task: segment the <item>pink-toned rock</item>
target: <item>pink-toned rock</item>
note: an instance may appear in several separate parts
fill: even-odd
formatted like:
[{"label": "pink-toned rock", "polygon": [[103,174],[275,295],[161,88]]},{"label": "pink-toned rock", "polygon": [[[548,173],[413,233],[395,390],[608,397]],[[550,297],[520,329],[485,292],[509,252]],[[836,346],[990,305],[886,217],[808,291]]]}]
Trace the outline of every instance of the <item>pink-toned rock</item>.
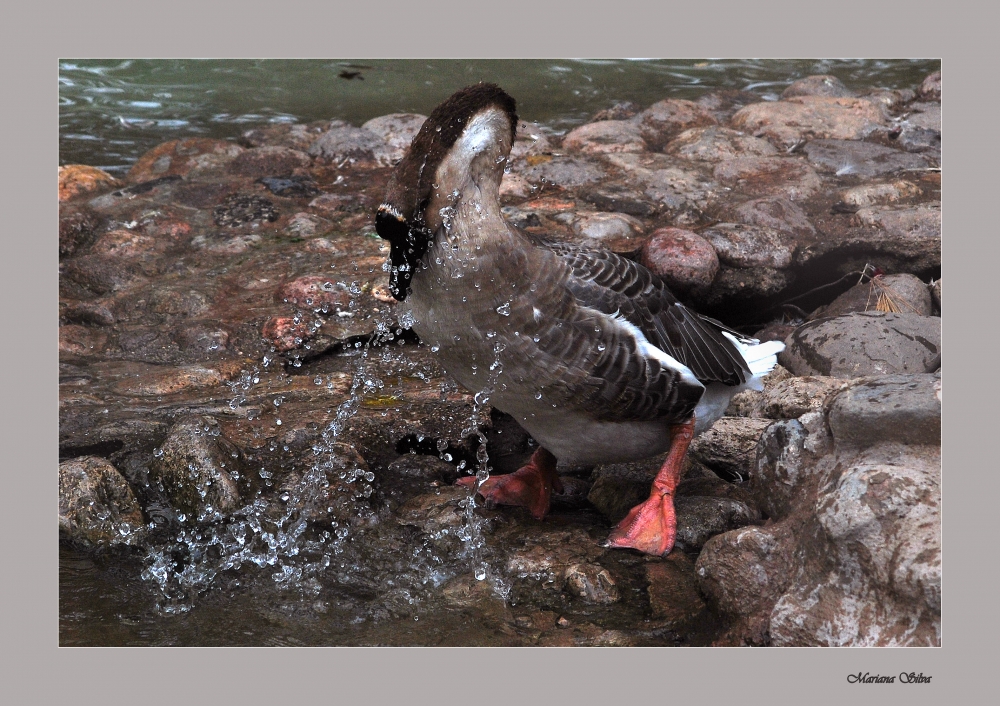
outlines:
[{"label": "pink-toned rock", "polygon": [[781,194],[792,200],[802,200],[817,192],[821,184],[820,178],[814,169],[800,159],[789,157],[739,156],[719,162],[712,174],[718,182],[738,192],[752,196],[759,196]]},{"label": "pink-toned rock", "polygon": [[152,250],[156,244],[156,239],[131,230],[117,229],[103,234],[94,244],[91,249],[92,253],[125,258],[137,257]]},{"label": "pink-toned rock", "polygon": [[85,165],[67,165],[58,168],[58,201],[63,202],[84,195],[120,188],[122,183],[106,172],[97,168]]},{"label": "pink-toned rock", "polygon": [[623,213],[589,212],[577,212],[578,218],[572,223],[573,231],[588,241],[594,241],[599,242],[609,249],[615,252],[632,252],[638,249],[643,243],[643,222],[636,218]]},{"label": "pink-toned rock", "polygon": [[837,78],[831,75],[814,75],[795,81],[782,92],[781,99],[787,99],[798,96],[852,97],[855,93],[849,89]]},{"label": "pink-toned rock", "polygon": [[303,276],[282,285],[275,294],[278,300],[313,309],[322,309],[336,310],[347,306],[351,295],[342,287],[321,276]]},{"label": "pink-toned rock", "polygon": [[660,149],[672,138],[687,129],[702,126],[715,125],[717,121],[708,109],[691,101],[680,99],[667,99],[654,104],[634,118],[640,126],[641,135],[652,149]]},{"label": "pink-toned rock", "polygon": [[778,154],[778,150],[766,140],[720,126],[710,126],[686,130],[669,142],[664,151],[679,158],[690,161],[715,162],[736,157],[749,156],[772,156]]},{"label": "pink-toned rock", "polygon": [[551,153],[553,146],[539,124],[524,121],[520,121],[517,128],[514,143],[509,158],[511,162],[519,159],[543,155]]},{"label": "pink-toned rock", "polygon": [[101,353],[107,341],[107,332],[78,325],[65,325],[59,327],[59,349],[60,353],[80,355],[95,355]]},{"label": "pink-toned rock", "polygon": [[703,289],[710,286],[719,268],[719,262],[716,252],[708,241],[696,233],[678,228],[667,227],[656,230],[643,250],[641,263],[662,278],[673,288],[680,292]]},{"label": "pink-toned rock", "polygon": [[941,100],[941,71],[936,71],[925,78],[918,90],[920,97],[925,100]]},{"label": "pink-toned rock", "polygon": [[607,120],[583,125],[576,128],[566,135],[563,142],[563,148],[569,151],[581,152],[585,154],[594,154],[632,152],[640,152],[645,150],[646,146],[638,126],[634,122],[619,120]]},{"label": "pink-toned rock", "polygon": [[502,179],[499,190],[500,199],[521,199],[529,197],[535,188],[521,175],[512,173],[505,173]]},{"label": "pink-toned rock", "polygon": [[243,147],[228,141],[203,138],[188,138],[164,143],[147,152],[133,165],[127,176],[127,182],[134,184],[168,176],[183,176],[206,175],[216,172],[222,173],[232,160],[245,151]]},{"label": "pink-toned rock", "polygon": [[421,114],[403,113],[396,113],[374,118],[364,123],[361,127],[381,137],[388,145],[391,151],[389,158],[394,162],[402,159],[407,149],[425,121],[427,116]]},{"label": "pink-toned rock", "polygon": [[244,151],[231,161],[227,169],[232,174],[256,178],[279,175],[287,175],[309,167],[312,161],[308,154],[302,151],[279,146],[266,146]]},{"label": "pink-toned rock", "polygon": [[874,102],[859,98],[846,97],[802,96],[780,101],[757,103],[744,107],[735,114],[730,122],[733,128],[750,131],[755,135],[766,137],[778,147],[787,149],[806,139],[827,139],[860,140],[875,130],[888,124],[887,116],[883,107]]},{"label": "pink-toned rock", "polygon": [[292,317],[271,317],[262,327],[262,336],[274,345],[277,351],[284,352],[301,347],[313,334],[312,329],[300,320]]},{"label": "pink-toned rock", "polygon": [[331,128],[324,133],[310,146],[308,153],[320,161],[338,166],[357,163],[381,166],[390,166],[394,161],[395,150],[380,136],[369,130],[348,125],[344,125]]}]

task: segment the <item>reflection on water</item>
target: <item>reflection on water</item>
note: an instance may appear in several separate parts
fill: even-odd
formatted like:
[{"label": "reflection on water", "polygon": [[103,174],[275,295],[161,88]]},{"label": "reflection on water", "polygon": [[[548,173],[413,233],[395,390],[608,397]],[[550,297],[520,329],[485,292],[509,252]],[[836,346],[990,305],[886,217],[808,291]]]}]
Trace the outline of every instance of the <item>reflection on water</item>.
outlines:
[{"label": "reflection on water", "polygon": [[427,113],[456,89],[480,80],[496,81],[517,99],[521,116],[559,133],[585,121],[589,116],[620,101],[632,101],[644,107],[666,97],[696,99],[707,91],[721,88],[747,90],[772,100],[792,81],[813,74],[834,74],[851,89],[912,87],[941,65],[937,60],[391,60],[66,60],[59,64],[60,164],[83,163],[122,174],[141,154],[161,142],[188,136],[230,138],[255,125],[282,122],[301,122],[337,118],[359,125],[370,118],[394,112]]}]

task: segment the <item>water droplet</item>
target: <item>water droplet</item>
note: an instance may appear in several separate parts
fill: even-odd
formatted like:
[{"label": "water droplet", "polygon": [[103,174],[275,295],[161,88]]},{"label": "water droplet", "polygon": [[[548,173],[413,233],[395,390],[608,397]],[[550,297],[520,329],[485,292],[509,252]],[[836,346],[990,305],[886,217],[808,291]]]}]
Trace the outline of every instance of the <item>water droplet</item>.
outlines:
[{"label": "water droplet", "polygon": [[475,572],[475,578],[480,581],[484,580],[486,578],[487,574],[486,570],[482,567],[478,567]]},{"label": "water droplet", "polygon": [[507,302],[496,309],[497,313],[503,316],[510,316],[510,302]]}]

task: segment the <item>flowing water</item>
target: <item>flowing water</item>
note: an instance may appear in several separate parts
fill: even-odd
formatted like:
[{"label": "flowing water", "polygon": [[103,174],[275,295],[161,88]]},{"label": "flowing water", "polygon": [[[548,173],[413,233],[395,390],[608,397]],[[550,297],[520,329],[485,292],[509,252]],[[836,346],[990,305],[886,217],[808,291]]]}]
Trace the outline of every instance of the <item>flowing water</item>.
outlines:
[{"label": "flowing water", "polygon": [[[476,578],[501,605],[516,598],[507,579],[491,560],[491,548],[471,501],[463,503],[463,524],[427,539],[413,551],[412,531],[379,520],[365,501],[372,493],[373,474],[344,455],[338,444],[345,426],[365,398],[381,394],[387,384],[378,376],[394,366],[410,377],[429,380],[418,363],[385,344],[401,333],[384,317],[373,321],[375,334],[350,357],[350,389],[313,447],[311,463],[287,477],[279,495],[260,493],[224,522],[206,523],[187,518],[154,525],[143,555],[89,555],[67,546],[60,546],[60,642],[64,645],[114,645],[513,644],[508,634],[440,602],[439,587],[467,573]],[[354,124],[391,112],[426,112],[457,88],[479,80],[496,81],[517,98],[521,117],[560,134],[619,101],[631,101],[644,106],[666,97],[694,98],[718,88],[743,89],[774,100],[791,81],[815,73],[834,74],[852,89],[913,87],[940,65],[937,61],[562,60],[498,61],[320,61],[66,60],[59,67],[60,163],[96,165],[120,176],[147,150],[164,141],[189,136],[231,138],[256,125],[341,118]],[[478,438],[474,461],[466,468],[481,484],[490,473],[487,440],[477,423],[501,372],[498,353],[461,436]],[[275,379],[268,358],[230,383],[229,408],[251,420],[260,412],[247,402]],[[329,502],[333,486],[345,493],[350,518],[316,526],[309,520]],[[273,393],[270,398],[280,426],[282,395]],[[452,461],[447,444],[437,449],[444,460]],[[317,375],[316,384],[333,386],[332,378]],[[260,477],[272,475],[265,464]]]}]

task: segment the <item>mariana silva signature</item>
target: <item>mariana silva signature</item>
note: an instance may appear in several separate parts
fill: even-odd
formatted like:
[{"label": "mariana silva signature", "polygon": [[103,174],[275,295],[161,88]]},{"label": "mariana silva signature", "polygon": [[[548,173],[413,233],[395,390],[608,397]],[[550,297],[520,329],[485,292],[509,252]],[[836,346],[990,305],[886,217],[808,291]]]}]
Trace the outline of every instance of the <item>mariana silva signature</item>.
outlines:
[{"label": "mariana silva signature", "polygon": [[868,672],[859,672],[856,674],[849,674],[846,679],[850,683],[897,683],[897,678],[899,683],[931,683],[932,676],[925,676],[922,672],[918,674],[913,672],[907,673],[903,672],[896,676],[873,675]]}]

